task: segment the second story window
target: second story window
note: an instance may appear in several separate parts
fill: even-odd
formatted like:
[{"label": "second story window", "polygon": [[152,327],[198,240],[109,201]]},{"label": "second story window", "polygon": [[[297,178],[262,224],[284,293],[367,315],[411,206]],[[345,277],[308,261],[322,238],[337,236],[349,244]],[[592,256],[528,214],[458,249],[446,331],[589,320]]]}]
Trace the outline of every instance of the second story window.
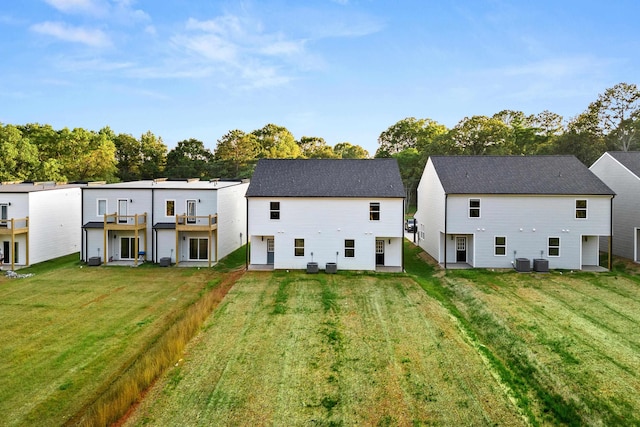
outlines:
[{"label": "second story window", "polygon": [[104,216],[107,212],[107,200],[105,199],[98,199],[97,202],[97,216]]},{"label": "second story window", "polygon": [[187,223],[191,224],[196,223],[196,200],[188,200],[186,201],[187,213]]},{"label": "second story window", "polygon": [[270,202],[270,219],[274,220],[280,219],[280,202]]},{"label": "second story window", "polygon": [[8,213],[8,204],[0,204],[0,227],[7,227]]},{"label": "second story window", "polygon": [[480,218],[480,199],[469,199],[469,217],[472,218]]},{"label": "second story window", "polygon": [[375,221],[379,221],[380,219],[380,203],[374,202],[376,203],[370,203],[370,220]]},{"label": "second story window", "polygon": [[166,200],[165,203],[165,216],[168,217],[174,217],[175,215],[175,200]]},{"label": "second story window", "polygon": [[128,221],[128,200],[126,199],[118,199],[118,223],[127,223]]},{"label": "second story window", "polygon": [[575,207],[575,218],[578,219],[586,219],[587,217],[587,200],[576,200]]}]

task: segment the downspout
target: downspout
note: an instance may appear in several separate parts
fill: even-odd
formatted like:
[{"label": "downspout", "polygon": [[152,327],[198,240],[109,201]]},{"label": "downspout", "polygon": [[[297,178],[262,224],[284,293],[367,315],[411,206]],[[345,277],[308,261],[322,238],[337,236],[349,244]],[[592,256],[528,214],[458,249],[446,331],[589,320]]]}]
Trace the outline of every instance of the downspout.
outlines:
[{"label": "downspout", "polygon": [[448,199],[448,195],[449,194],[445,193],[445,199],[444,220],[444,268],[446,271],[447,265],[447,215]]},{"label": "downspout", "polygon": [[[153,253],[151,258],[153,263],[157,263],[157,252],[155,234],[153,227],[155,223],[154,222],[155,200],[155,195],[154,188],[151,189],[152,194],[151,217],[151,237],[152,243],[151,241],[151,246]],[[146,234],[145,232],[145,236],[146,238]]]},{"label": "downspout", "polygon": [[403,220],[401,224],[400,223],[401,229],[401,236],[403,236],[401,239],[401,267],[403,273],[405,271],[404,264],[405,249],[404,238],[404,214],[406,207],[406,199],[403,198],[403,214],[402,216]]},{"label": "downspout", "polygon": [[248,235],[249,227],[249,201],[247,197],[246,198],[246,240],[247,242],[245,248],[245,269],[248,270],[249,260],[250,255],[249,238],[249,233]]},{"label": "downspout", "polygon": [[[85,245],[87,240],[86,234],[87,232],[83,225],[83,233],[81,236],[81,261],[86,261],[85,254],[85,247],[83,243],[83,237],[84,235],[84,239]],[[84,226],[84,188],[81,188],[81,221]],[[86,248],[87,250],[88,252],[88,248]]]},{"label": "downspout", "polygon": [[612,250],[613,228],[613,200],[615,196],[615,194],[611,196],[610,203],[610,233],[609,237],[608,254],[608,268],[611,272],[612,266]]}]

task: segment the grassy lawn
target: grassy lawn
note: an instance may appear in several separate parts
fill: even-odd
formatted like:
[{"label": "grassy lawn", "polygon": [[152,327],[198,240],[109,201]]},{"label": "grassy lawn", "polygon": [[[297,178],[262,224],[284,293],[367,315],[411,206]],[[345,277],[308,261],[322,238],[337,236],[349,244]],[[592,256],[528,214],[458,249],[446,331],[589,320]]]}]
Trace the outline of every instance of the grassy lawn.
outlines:
[{"label": "grassy lawn", "polygon": [[19,271],[19,273],[34,272],[34,277],[10,280],[0,275],[0,323],[2,327],[2,339],[0,343],[0,401],[1,425],[11,426],[32,425],[62,425],[93,402],[143,353],[201,297],[204,291],[214,286],[220,279],[220,272],[207,269],[172,268],[164,269],[144,265],[138,268],[120,267],[82,267],[77,255]]},{"label": "grassy lawn", "polygon": [[427,294],[408,276],[363,274],[309,275],[299,272],[254,273],[246,274],[227,295],[182,361],[154,389],[133,417],[129,419],[129,425],[438,425],[521,425],[525,422],[503,387],[492,374],[487,363],[468,342],[445,308]]}]

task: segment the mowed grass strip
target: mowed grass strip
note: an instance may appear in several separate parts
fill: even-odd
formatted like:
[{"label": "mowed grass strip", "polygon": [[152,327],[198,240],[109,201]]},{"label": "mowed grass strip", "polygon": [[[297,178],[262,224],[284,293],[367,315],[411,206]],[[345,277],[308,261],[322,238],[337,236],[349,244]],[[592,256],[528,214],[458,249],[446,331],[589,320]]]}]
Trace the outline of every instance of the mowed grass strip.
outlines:
[{"label": "mowed grass strip", "polygon": [[339,274],[335,275],[276,272],[272,273],[252,272],[246,274],[228,294],[184,357],[184,361],[157,384],[127,424],[134,425],[483,425],[491,424],[522,425],[524,421],[502,386],[491,374],[486,364],[461,333],[457,323],[439,303],[428,296],[411,278],[400,275]]},{"label": "mowed grass strip", "polygon": [[162,269],[143,266],[138,268],[116,267],[80,268],[80,262],[73,261],[52,269],[35,267],[36,276],[22,279],[0,278],[0,322],[3,326],[0,344],[0,412],[2,416],[2,425],[13,426],[29,425],[52,426],[62,425],[96,398],[128,366],[179,317],[184,310],[198,300],[205,289],[218,279],[214,271],[206,269]]},{"label": "mowed grass strip", "polygon": [[637,280],[623,275],[584,273],[554,272],[547,274],[520,274],[513,272],[503,273],[484,271],[453,271],[448,273],[443,281],[456,306],[462,312],[482,341],[504,361],[528,391],[527,396],[536,415],[535,423],[551,422],[573,425],[640,425],[640,399],[637,392],[640,388],[640,287]]}]

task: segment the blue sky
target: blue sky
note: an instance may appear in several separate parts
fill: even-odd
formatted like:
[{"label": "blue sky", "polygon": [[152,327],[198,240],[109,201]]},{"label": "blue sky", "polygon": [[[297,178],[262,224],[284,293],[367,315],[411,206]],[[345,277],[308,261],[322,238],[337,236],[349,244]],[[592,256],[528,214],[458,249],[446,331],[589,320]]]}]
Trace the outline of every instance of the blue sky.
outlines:
[{"label": "blue sky", "polygon": [[621,82],[640,84],[640,31],[637,27],[640,5],[636,0],[499,1],[471,0],[449,1],[306,0],[292,1],[98,0],[5,0],[0,8],[0,122],[14,124],[34,123],[51,124],[55,129],[80,127],[96,130],[108,125],[116,132],[139,136],[148,130],[161,137],[170,149],[180,140],[197,138],[213,151],[217,140],[233,128],[249,132],[271,122],[286,127],[297,137],[320,136],[331,145],[345,141],[362,146],[374,154],[380,133],[404,117],[430,118],[451,128],[467,115],[491,115],[506,108],[534,114],[548,109],[568,119],[582,112],[604,90]]}]

